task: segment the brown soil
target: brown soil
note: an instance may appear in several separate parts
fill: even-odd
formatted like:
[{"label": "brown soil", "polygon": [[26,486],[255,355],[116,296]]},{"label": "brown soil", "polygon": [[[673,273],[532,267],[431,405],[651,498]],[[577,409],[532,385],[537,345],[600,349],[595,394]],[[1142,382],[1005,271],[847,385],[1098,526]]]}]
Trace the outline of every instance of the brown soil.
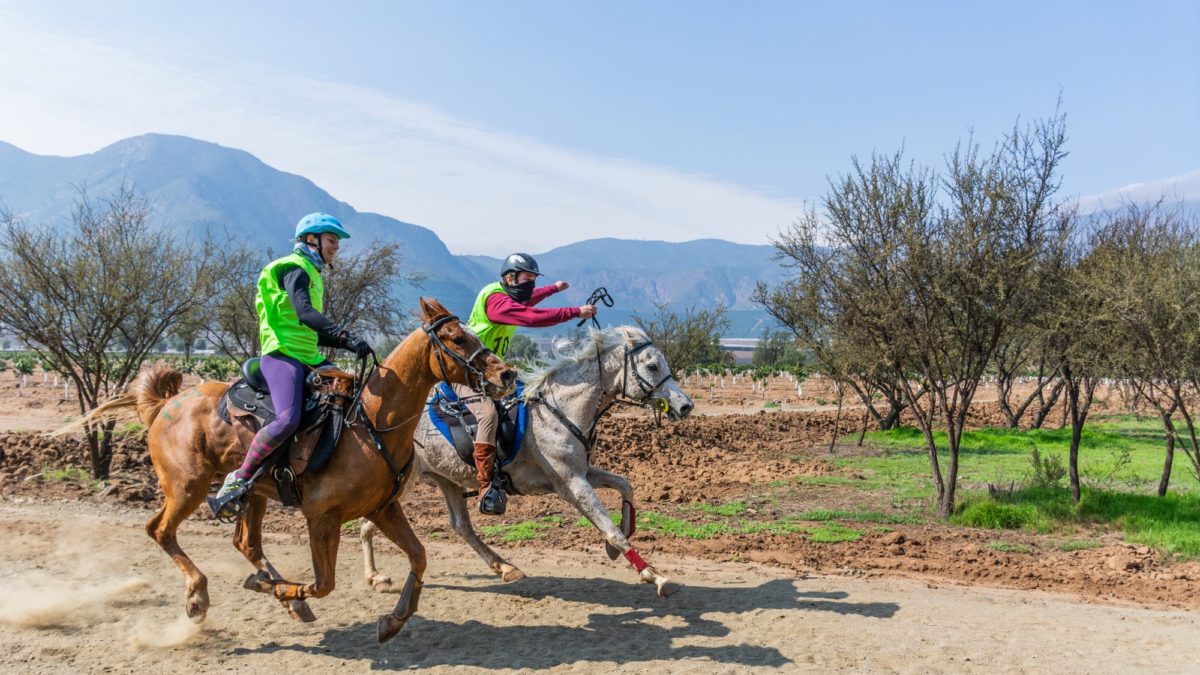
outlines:
[{"label": "brown soil", "polygon": [[[1165,562],[1148,549],[1124,545],[1114,535],[1103,536],[1104,547],[1064,553],[1056,548],[1065,538],[934,525],[855,526],[869,531],[859,541],[833,544],[810,542],[804,534],[723,536],[698,541],[642,531],[635,538],[640,551],[649,559],[662,554],[694,556],[711,560],[750,560],[773,564],[800,572],[816,571],[860,576],[899,575],[992,586],[1073,593],[1083,597],[1194,609],[1200,606],[1200,565]],[[687,505],[741,500],[756,506],[737,519],[770,523],[788,514],[823,508],[862,508],[886,512],[894,509],[888,501],[859,489],[796,485],[795,477],[833,475],[854,479],[854,474],[827,464],[826,445],[835,421],[832,413],[775,411],[746,415],[696,416],[680,423],[657,426],[646,417],[618,417],[605,421],[593,459],[594,464],[627,476],[638,491],[641,508],[692,521],[705,517]],[[0,434],[0,495],[124,503],[149,509],[158,504],[156,481],[139,434],[120,438],[114,456],[114,479],[105,487],[53,469],[86,467],[87,448],[79,440],[22,433]],[[555,497],[513,498],[508,515],[476,524],[515,523],[535,517],[556,516],[563,522],[522,546],[546,549],[594,550],[599,540],[595,530],[573,526],[579,515]],[[430,486],[419,482],[410,488],[405,506],[420,535],[449,537],[441,496]],[[268,529],[298,534],[303,528],[295,513],[277,506],[268,522]],[[1030,547],[1031,553],[1007,553],[986,546],[999,539]],[[790,489],[783,501],[770,499],[772,481],[788,481]],[[998,413],[994,405],[980,405],[974,422],[990,422]],[[612,509],[619,506],[614,494],[601,495]],[[518,565],[523,553],[510,554]],[[207,519],[202,509],[193,518]]]},{"label": "brown soil", "polygon": [[[252,612],[249,626],[225,622],[203,636],[177,620],[181,583],[173,566],[139,529],[160,498],[141,433],[122,436],[115,446],[112,481],[100,485],[87,478],[87,448],[81,440],[12,431],[0,433],[0,534],[7,543],[0,561],[1,598],[34,594],[32,614],[0,603],[0,625],[18,625],[18,633],[0,632],[0,667],[23,672],[118,669],[220,669],[345,668],[450,667],[652,670],[777,667],[817,670],[871,667],[903,671],[987,669],[1001,663],[1022,668],[1079,667],[1069,654],[1051,646],[1036,660],[1027,660],[1048,626],[1073,625],[1095,637],[1109,628],[1115,657],[1088,669],[1119,672],[1122,664],[1149,666],[1139,638],[1169,624],[1179,646],[1197,642],[1191,614],[1129,614],[1128,606],[1190,610],[1200,609],[1200,564],[1166,562],[1149,549],[1129,546],[1102,532],[1079,532],[1070,537],[1099,539],[1103,547],[1067,553],[1057,549],[1067,535],[1048,536],[931,525],[852,525],[866,532],[859,541],[830,544],[813,542],[805,535],[727,535],[696,541],[643,530],[633,538],[643,556],[701,592],[646,609],[621,609],[612,603],[642,608],[650,591],[633,585],[628,570],[599,558],[600,540],[594,529],[574,525],[579,515],[557,498],[515,497],[505,518],[476,520],[477,525],[511,524],[554,515],[536,540],[512,544],[484,538],[535,579],[498,587],[481,563],[449,530],[441,497],[430,485],[416,481],[404,501],[421,539],[431,544],[431,582],[421,614],[402,635],[398,652],[369,652],[370,616],[388,604],[358,588],[339,601],[321,600],[318,611],[324,634],[292,623],[266,600],[246,605],[238,587],[245,565],[227,544],[228,527],[217,524],[202,509],[184,528],[199,553],[222,556],[224,611]],[[690,506],[739,501],[751,505],[737,520],[768,523],[805,510],[832,508],[898,512],[887,496],[852,487],[810,485],[796,477],[862,478],[827,461],[835,414],[817,384],[804,383],[805,397],[786,398],[796,385],[781,378],[764,392],[782,405],[765,411],[746,380],[698,402],[699,416],[659,427],[642,413],[612,417],[604,422],[592,463],[630,478],[642,509],[698,523],[713,519]],[[46,609],[43,588],[58,583],[44,574],[48,532],[65,528],[91,542],[87,552],[63,556],[74,561],[133,556],[155,588],[89,561],[84,578],[102,589],[70,590],[70,601]],[[35,376],[18,398],[10,376],[0,375],[0,429],[52,429],[70,416],[75,404]],[[267,519],[268,542],[286,551],[289,576],[309,578],[299,513],[276,506]],[[66,610],[88,602],[158,617],[155,629],[129,622],[93,626],[91,610],[78,617]],[[626,648],[589,647],[591,636],[627,624],[651,628],[649,643],[635,629]],[[832,632],[820,616],[810,621],[794,609],[810,605],[859,622]],[[861,623],[862,617],[890,618],[898,607],[914,609],[922,619],[905,627]],[[344,579],[358,577],[353,533],[348,531],[339,574]],[[971,414],[972,425],[997,425],[1003,420],[995,403],[980,403]],[[382,543],[381,569],[402,576],[403,560],[391,544]],[[940,633],[927,633],[930,615],[967,617]],[[857,429],[863,411],[849,406],[838,429],[842,435]],[[1029,592],[1051,591],[1098,604],[1082,607]],[[987,545],[999,539],[1028,547],[1030,553],[1005,553]],[[732,608],[696,606],[710,595],[721,606],[749,583]],[[672,640],[713,642],[709,650],[687,651]],[[152,655],[163,646],[183,651],[179,662]],[[976,626],[967,640],[945,640],[966,625]],[[1187,670],[1185,660],[1158,662],[1162,670]],[[116,639],[132,646],[110,652],[96,647]],[[721,623],[700,616],[706,611],[731,612]],[[469,620],[483,635],[453,630]],[[544,644],[568,644],[569,659]],[[82,535],[70,524],[82,518],[90,523]],[[796,594],[795,579],[806,579],[808,592]],[[1182,652],[1169,648],[1154,653],[1163,659]],[[604,494],[606,505],[618,507],[616,495]],[[523,658],[488,656],[510,654],[514,644]],[[837,453],[871,451],[838,446]],[[37,617],[51,616],[50,630]],[[850,596],[858,603],[829,600]]]},{"label": "brown soil", "polygon": [[[655,561],[686,585],[668,600],[657,599],[648,585],[632,583],[632,573],[597,551],[519,550],[528,578],[508,585],[481,571],[477,558],[464,544],[427,537],[430,562],[419,612],[392,643],[375,644],[375,618],[392,607],[397,597],[366,590],[349,534],[338,564],[338,587],[328,598],[309,601],[318,619],[309,625],[293,622],[271,598],[241,589],[250,566],[229,544],[229,526],[193,520],[182,526],[179,539],[208,576],[212,607],[202,628],[182,616],[183,586],[174,564],[143,535],[144,511],[119,505],[20,498],[0,504],[0,670],[13,673],[112,672],[194,673],[357,672],[361,671],[630,673],[865,672],[929,673],[1056,672],[1194,672],[1200,635],[1193,613],[1075,602],[1058,594],[960,586],[905,579],[796,574],[753,562],[729,563],[659,554]],[[310,579],[308,553],[303,535],[269,532],[264,545],[281,572],[291,579]],[[404,575],[406,566],[389,545],[379,561],[389,574]]]}]

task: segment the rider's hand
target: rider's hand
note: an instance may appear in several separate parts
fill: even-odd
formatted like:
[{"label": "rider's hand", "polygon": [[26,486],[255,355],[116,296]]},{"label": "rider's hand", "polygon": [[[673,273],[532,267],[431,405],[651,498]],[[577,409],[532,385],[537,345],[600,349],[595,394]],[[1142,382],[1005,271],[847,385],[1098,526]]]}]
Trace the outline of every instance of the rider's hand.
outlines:
[{"label": "rider's hand", "polygon": [[590,319],[594,317],[596,313],[596,309],[594,305],[587,304],[579,307],[581,319]]},{"label": "rider's hand", "polygon": [[367,341],[358,337],[346,333],[343,343],[344,348],[354,351],[357,357],[364,358],[373,351],[371,347]]},{"label": "rider's hand", "polygon": [[554,285],[559,292],[563,291],[569,288],[569,283],[565,281],[556,281]]}]

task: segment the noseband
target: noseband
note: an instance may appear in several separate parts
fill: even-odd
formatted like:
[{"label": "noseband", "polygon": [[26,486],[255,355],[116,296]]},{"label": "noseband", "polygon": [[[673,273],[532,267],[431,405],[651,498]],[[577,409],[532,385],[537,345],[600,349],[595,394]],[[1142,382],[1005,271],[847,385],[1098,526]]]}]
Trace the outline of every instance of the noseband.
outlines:
[{"label": "noseband", "polygon": [[472,388],[483,394],[486,383],[486,377],[483,371],[473,365],[474,361],[481,356],[493,353],[483,345],[469,356],[465,357],[459,353],[450,349],[437,334],[437,330],[450,321],[459,321],[459,317],[452,315],[447,315],[429,324],[423,324],[422,329],[427,335],[433,347],[441,372],[441,378],[443,382],[449,384],[446,374],[446,367],[444,356],[448,357],[467,371],[469,384],[471,376],[475,377],[477,385]]},{"label": "noseband", "polygon": [[673,375],[669,372],[655,384],[644,378],[637,367],[633,363],[634,356],[642,350],[653,345],[652,341],[647,341],[631,349],[626,345],[623,360],[622,385],[621,394],[625,394],[627,387],[628,375],[631,370],[639,387],[644,395],[640,400],[645,400],[650,398],[652,394],[668,380],[673,379]]}]

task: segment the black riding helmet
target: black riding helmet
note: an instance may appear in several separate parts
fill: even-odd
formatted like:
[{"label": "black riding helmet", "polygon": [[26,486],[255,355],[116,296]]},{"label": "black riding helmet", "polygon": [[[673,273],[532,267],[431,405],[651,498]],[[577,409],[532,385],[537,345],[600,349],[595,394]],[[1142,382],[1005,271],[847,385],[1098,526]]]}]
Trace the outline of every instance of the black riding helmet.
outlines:
[{"label": "black riding helmet", "polygon": [[503,262],[500,274],[502,278],[509,272],[529,272],[539,276],[541,275],[537,262],[531,255],[519,252],[509,255]]}]

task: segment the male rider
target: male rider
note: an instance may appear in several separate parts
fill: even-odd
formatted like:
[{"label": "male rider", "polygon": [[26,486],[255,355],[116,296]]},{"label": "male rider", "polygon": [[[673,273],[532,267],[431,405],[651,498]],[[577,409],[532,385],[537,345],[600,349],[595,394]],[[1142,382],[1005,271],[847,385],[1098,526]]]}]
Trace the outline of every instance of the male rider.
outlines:
[{"label": "male rider", "polygon": [[255,304],[258,320],[261,355],[260,364],[277,415],[273,421],[258,431],[251,444],[241,467],[227,476],[214,501],[220,504],[227,496],[244,494],[248,482],[258,466],[278,447],[295,432],[301,420],[305,381],[309,371],[330,364],[317,349],[330,346],[352,350],[362,358],[372,350],[365,340],[351,335],[323,314],[324,286],[321,272],[332,263],[340,248],[340,240],[351,237],[334,216],[314,212],[302,218],[296,226],[292,252],[266,265],[258,277]]},{"label": "male rider", "polygon": [[[500,280],[484,287],[477,297],[469,318],[469,326],[479,337],[483,344],[503,360],[518,326],[531,327],[545,327],[557,325],[577,318],[590,319],[595,315],[595,307],[591,305],[546,309],[535,307],[548,297],[569,287],[566,281],[535,288],[536,278],[541,275],[537,262],[527,253],[514,253],[506,258],[501,267]],[[498,423],[498,413],[491,399],[478,397],[469,387],[455,384],[453,389],[459,397],[467,400],[467,406],[475,416],[478,423],[473,456],[477,469],[480,498],[480,512],[487,514],[497,514],[495,497],[488,498],[496,461],[496,435]]]}]

